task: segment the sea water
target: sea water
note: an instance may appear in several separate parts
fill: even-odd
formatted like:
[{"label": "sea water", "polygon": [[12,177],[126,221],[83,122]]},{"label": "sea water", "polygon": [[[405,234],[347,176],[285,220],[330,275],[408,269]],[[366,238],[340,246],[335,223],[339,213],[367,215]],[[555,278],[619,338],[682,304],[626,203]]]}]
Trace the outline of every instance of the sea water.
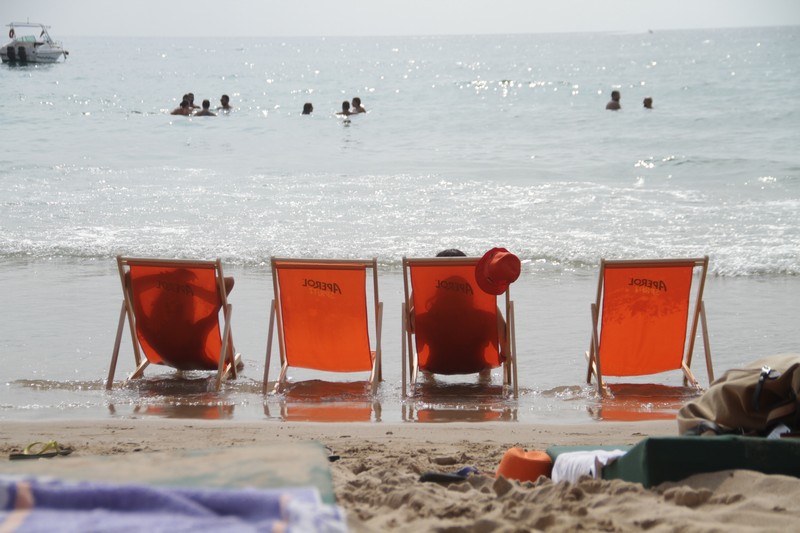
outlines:
[{"label": "sea water", "polygon": [[[603,405],[585,379],[584,351],[588,348],[599,258],[711,257],[705,298],[715,375],[766,354],[800,350],[800,100],[800,27],[624,33],[441,37],[153,39],[62,37],[70,59],[52,66],[0,67],[0,116],[5,134],[0,156],[0,336],[0,418],[173,416],[248,419],[485,420],[570,421],[600,418]],[[402,400],[400,354],[401,257],[429,256],[452,246],[476,256],[497,245],[520,256],[524,272],[511,289],[516,308],[520,398],[503,400],[471,378]],[[381,296],[385,306],[382,333],[384,380],[374,400],[347,385],[314,381],[305,390],[262,396],[271,283],[269,257],[378,258]],[[119,315],[121,295],[115,255],[220,259],[234,277],[232,330],[246,366],[242,376],[219,393],[209,392],[206,379],[179,379],[171,372],[148,371],[151,377],[134,385],[120,382],[134,368],[129,333],[125,331],[115,390],[106,394],[104,386]],[[221,94],[229,94],[234,111],[214,117],[170,116],[187,91],[217,107]],[[653,396],[622,408],[645,416],[670,416],[683,398]],[[334,114],[351,97],[360,96],[369,113],[344,119]],[[692,367],[702,383],[708,382],[699,338]],[[604,110],[613,89],[621,91],[621,112]],[[664,385],[681,384],[680,374],[646,379]],[[320,376],[299,370],[289,374],[297,381]],[[301,116],[304,102],[314,103],[314,114]],[[269,381],[277,376],[277,356],[273,353]],[[653,110],[641,107],[645,96],[653,97]]]}]

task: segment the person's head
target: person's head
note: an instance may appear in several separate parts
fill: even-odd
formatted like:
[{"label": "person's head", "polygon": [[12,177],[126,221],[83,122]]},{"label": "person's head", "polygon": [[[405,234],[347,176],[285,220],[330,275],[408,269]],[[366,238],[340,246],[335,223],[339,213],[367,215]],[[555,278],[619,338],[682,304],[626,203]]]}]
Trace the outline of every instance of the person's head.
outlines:
[{"label": "person's head", "polygon": [[204,110],[208,110],[210,106],[210,102],[208,99],[204,99],[202,103],[202,106]]},{"label": "person's head", "polygon": [[652,108],[652,98],[650,97],[645,97],[643,101],[643,107],[648,108],[648,109]]},{"label": "person's head", "polygon": [[350,108],[350,102],[349,102],[345,100],[345,101],[342,102],[342,111],[344,112],[348,112]]},{"label": "person's head", "polygon": [[447,249],[441,251],[436,254],[436,257],[466,257],[466,254],[460,250],[453,248]]},{"label": "person's head", "polygon": [[611,100],[617,102],[620,100],[620,92],[616,90],[613,90],[611,93]]},{"label": "person's head", "polygon": [[194,101],[194,94],[192,93],[187,93],[186,97],[190,104],[192,104]]},{"label": "person's head", "polygon": [[361,101],[359,97],[354,97],[352,100],[352,106],[357,108],[361,106]]},{"label": "person's head", "polygon": [[313,111],[313,107],[312,103],[308,102],[304,104],[302,114],[307,115],[312,113]]},{"label": "person's head", "polygon": [[224,93],[221,97],[220,102],[223,107],[227,107],[229,103],[229,96],[225,94]]},{"label": "person's head", "polygon": [[476,289],[467,279],[456,275],[450,276],[442,280],[437,280],[436,289],[432,296],[425,303],[425,311],[436,313],[442,313],[446,315],[451,315],[455,312],[472,308]]},{"label": "person's head", "polygon": [[189,102],[187,99],[183,99],[180,104],[180,108],[185,109],[189,107]]}]

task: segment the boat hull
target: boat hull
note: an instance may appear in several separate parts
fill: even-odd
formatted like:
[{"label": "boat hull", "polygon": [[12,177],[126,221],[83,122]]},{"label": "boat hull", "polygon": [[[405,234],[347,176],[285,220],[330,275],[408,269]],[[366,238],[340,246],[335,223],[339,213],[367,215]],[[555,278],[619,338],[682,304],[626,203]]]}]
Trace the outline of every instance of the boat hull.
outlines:
[{"label": "boat hull", "polygon": [[65,51],[58,47],[54,47],[45,43],[35,45],[31,43],[20,43],[11,41],[0,48],[0,57],[2,63],[13,64],[27,64],[56,63],[61,57],[66,55]]}]

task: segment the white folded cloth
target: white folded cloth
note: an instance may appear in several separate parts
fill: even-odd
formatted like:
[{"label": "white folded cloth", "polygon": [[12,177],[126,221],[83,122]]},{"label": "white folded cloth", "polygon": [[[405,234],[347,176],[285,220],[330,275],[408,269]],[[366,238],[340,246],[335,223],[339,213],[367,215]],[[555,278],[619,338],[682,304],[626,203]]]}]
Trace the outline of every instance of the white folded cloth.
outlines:
[{"label": "white folded cloth", "polygon": [[554,462],[551,478],[554,482],[567,481],[572,483],[577,482],[580,477],[585,476],[589,476],[597,479],[601,477],[603,467],[627,453],[619,449],[610,451],[606,450],[596,450],[569,452],[559,454]]}]

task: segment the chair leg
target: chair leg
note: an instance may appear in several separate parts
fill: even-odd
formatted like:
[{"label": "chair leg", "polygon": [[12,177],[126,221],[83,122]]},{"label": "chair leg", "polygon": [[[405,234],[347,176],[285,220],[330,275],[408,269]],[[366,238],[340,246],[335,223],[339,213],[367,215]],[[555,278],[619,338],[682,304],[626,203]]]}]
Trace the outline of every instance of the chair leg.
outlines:
[{"label": "chair leg", "polygon": [[124,299],[121,308],[116,337],[107,379],[106,390],[111,390],[113,386],[113,380],[115,373],[121,343],[122,333],[123,333],[126,310],[125,300]]},{"label": "chair leg", "polygon": [[711,354],[706,315],[704,302],[701,302],[701,310],[700,315],[702,332],[704,344],[704,351],[706,359],[706,364],[709,382],[709,386],[714,380],[714,375]]},{"label": "chair leg", "polygon": [[150,363],[148,359],[144,358],[133,373],[127,379],[137,379],[142,377],[146,368]]},{"label": "chair leg", "polygon": [[602,372],[600,364],[599,351],[599,341],[598,330],[599,314],[597,303],[591,303],[592,325],[592,335],[590,349],[588,356],[589,357],[588,368],[589,383],[590,383],[591,375],[594,374],[597,382],[598,393],[604,396],[604,385],[602,377]]},{"label": "chair leg", "polygon": [[514,399],[518,399],[519,392],[518,383],[518,366],[516,344],[515,317],[514,303],[510,301],[509,306],[509,345],[511,350],[511,354],[512,365],[510,370],[511,372],[511,379]]},{"label": "chair leg", "polygon": [[[223,333],[221,353],[219,360],[217,376],[215,382],[215,389],[217,392],[221,390],[221,384],[223,380],[227,378],[228,374],[231,373],[235,376],[236,371],[235,364],[229,366],[228,357],[229,346],[228,342],[230,338],[230,320],[232,312],[232,308],[231,304],[227,304],[224,312],[225,324]],[[235,355],[231,353],[231,359],[235,359]]]},{"label": "chair leg", "polygon": [[274,392],[279,392],[281,389],[285,381],[288,370],[288,364],[284,364],[281,369],[278,380],[275,385]]},{"label": "chair leg", "polygon": [[402,381],[402,397],[404,400],[407,396],[407,359],[406,333],[408,324],[407,325],[406,304],[402,302],[401,309],[401,359]]},{"label": "chair leg", "polygon": [[266,396],[267,392],[269,371],[271,359],[271,353],[272,349],[275,320],[275,313],[276,309],[275,304],[275,300],[272,300],[270,306],[270,312],[268,330],[268,335],[265,359],[265,364],[262,388],[262,394]]},{"label": "chair leg", "polygon": [[378,314],[376,328],[376,354],[378,358],[377,373],[377,378],[378,382],[383,381],[382,370],[382,330],[383,308],[383,302],[378,302]]},{"label": "chair leg", "polygon": [[371,391],[373,396],[377,393],[377,389],[379,384],[382,379],[381,339],[383,308],[383,304],[381,301],[378,305],[377,321],[376,328],[376,348],[373,363],[373,368],[371,374]]}]

